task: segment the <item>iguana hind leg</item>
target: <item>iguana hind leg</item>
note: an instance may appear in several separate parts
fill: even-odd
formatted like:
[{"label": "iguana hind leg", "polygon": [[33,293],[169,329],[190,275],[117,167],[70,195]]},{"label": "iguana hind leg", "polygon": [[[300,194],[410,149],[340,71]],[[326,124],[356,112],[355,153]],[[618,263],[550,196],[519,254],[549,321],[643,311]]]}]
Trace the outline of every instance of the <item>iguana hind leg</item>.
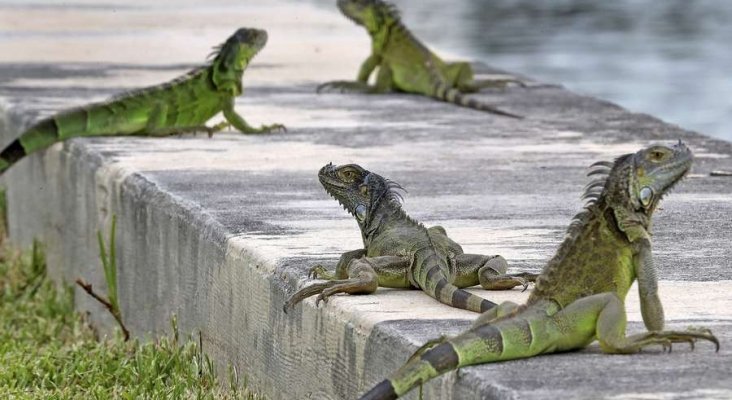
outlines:
[{"label": "iguana hind leg", "polygon": [[509,79],[475,80],[472,66],[466,62],[455,62],[447,64],[447,73],[449,81],[452,82],[453,87],[464,93],[472,93],[477,92],[484,88],[503,88],[511,84],[516,84],[525,88],[525,83],[517,79]]},{"label": "iguana hind leg", "polygon": [[526,308],[525,305],[520,305],[510,301],[505,301],[483,313],[473,322],[472,327],[476,327],[482,325],[496,322],[500,318],[510,316]]},{"label": "iguana hind leg", "polygon": [[205,125],[182,127],[176,127],[166,126],[166,121],[169,106],[164,102],[157,102],[153,107],[152,112],[148,115],[146,127],[138,134],[156,137],[160,137],[201,132],[206,132],[210,138],[215,133],[224,129],[231,125],[227,122],[221,122],[211,127]]},{"label": "iguana hind leg", "polygon": [[347,267],[347,279],[337,279],[311,285],[300,290],[291,296],[285,303],[284,308],[285,312],[292,308],[298,303],[307,298],[317,294],[316,307],[321,301],[326,302],[330,296],[340,293],[357,294],[366,294],[373,293],[379,286],[404,288],[411,286],[408,279],[409,261],[406,257],[388,256],[366,257],[351,260]]},{"label": "iguana hind leg", "polygon": [[327,92],[350,93],[371,94],[376,93],[375,87],[365,82],[340,80],[342,81],[332,81],[324,83],[318,86],[316,90],[317,93]]},{"label": "iguana hind leg", "polygon": [[453,277],[453,284],[459,287],[466,287],[480,284],[485,290],[507,290],[517,286],[522,286],[525,290],[528,286],[528,283],[536,279],[536,275],[527,273],[513,274],[506,274],[508,265],[505,259],[501,255],[492,256],[473,254],[460,254],[455,257],[456,268]]},{"label": "iguana hind leg", "polygon": [[348,93],[371,94],[379,94],[388,93],[394,91],[393,77],[390,69],[383,66],[379,68],[375,85],[371,85],[364,81],[335,81],[327,82],[318,86],[316,90],[317,93],[326,92]]},{"label": "iguana hind leg", "polygon": [[210,127],[204,125],[200,126],[180,127],[161,128],[147,132],[147,136],[161,137],[174,135],[193,134],[200,132],[206,132],[210,138],[215,133],[220,131],[231,125],[227,122],[222,122]]},{"label": "iguana hind leg", "polygon": [[706,340],[712,342],[719,350],[719,340],[708,330],[691,329],[684,331],[653,331],[635,335],[626,336],[626,329],[627,321],[623,301],[614,292],[608,292],[582,298],[570,304],[556,315],[557,323],[562,326],[562,321],[572,321],[577,329],[584,331],[590,338],[596,337],[602,350],[607,353],[618,354],[629,354],[636,353],[649,346],[658,345],[669,351],[674,343],[690,343],[693,351],[693,343],[698,340]]}]

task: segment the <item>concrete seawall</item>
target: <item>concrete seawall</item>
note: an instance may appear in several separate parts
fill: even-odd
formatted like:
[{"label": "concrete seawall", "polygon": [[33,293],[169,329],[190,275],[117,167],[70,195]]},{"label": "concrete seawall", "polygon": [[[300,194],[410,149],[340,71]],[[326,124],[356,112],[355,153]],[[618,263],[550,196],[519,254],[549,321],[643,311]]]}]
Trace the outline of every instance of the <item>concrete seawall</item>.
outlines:
[{"label": "concrete seawall", "polygon": [[[21,161],[0,182],[8,188],[10,234],[13,242],[24,246],[37,237],[46,243],[52,276],[70,282],[80,276],[103,288],[95,234],[99,228],[106,232],[112,215],[118,215],[119,294],[126,323],[137,336],[167,332],[171,315],[176,314],[182,331],[202,335],[205,350],[223,367],[231,363],[253,388],[273,399],[352,399],[397,368],[426,340],[465,329],[476,314],[443,306],[418,291],[380,290],[372,296],[339,296],[317,309],[312,298],[288,314],[281,313],[283,300],[297,288],[309,284],[305,271],[316,262],[333,266],[341,253],[362,246],[356,224],[320,187],[315,172],[326,163],[356,162],[402,184],[407,190],[405,209],[427,225],[441,224],[470,253],[503,254],[514,267],[538,271],[555,250],[572,216],[579,210],[586,165],[601,159],[610,159],[652,143],[685,140],[697,156],[693,172],[665,202],[656,219],[654,245],[669,326],[701,325],[712,328],[723,343],[719,354],[702,342],[693,353],[680,346],[671,355],[653,351],[634,356],[606,356],[594,346],[585,351],[461,369],[425,385],[425,399],[519,398],[728,398],[732,396],[732,241],[732,178],[709,177],[710,170],[732,169],[732,145],[555,86],[542,84],[483,92],[479,98],[529,118],[519,122],[412,96],[315,95],[314,88],[320,81],[351,78],[368,49],[366,35],[332,10],[298,2],[270,1],[253,6],[223,1],[205,5],[173,2],[79,5],[60,8],[44,1],[24,8],[0,4],[0,23],[9,34],[0,43],[0,98],[7,118],[0,118],[0,141],[4,144],[38,117],[63,108],[106,97],[123,89],[169,80],[202,61],[208,49],[243,24],[267,28],[271,41],[246,73],[245,90],[236,109],[253,124],[280,122],[288,125],[288,133],[254,136],[226,133],[205,137],[74,139]],[[80,291],[76,303],[103,325],[112,326],[112,320]],[[627,302],[631,331],[642,331],[636,291],[632,289]],[[528,293],[471,291],[496,301],[523,301]],[[484,74],[501,73],[483,66]]]}]

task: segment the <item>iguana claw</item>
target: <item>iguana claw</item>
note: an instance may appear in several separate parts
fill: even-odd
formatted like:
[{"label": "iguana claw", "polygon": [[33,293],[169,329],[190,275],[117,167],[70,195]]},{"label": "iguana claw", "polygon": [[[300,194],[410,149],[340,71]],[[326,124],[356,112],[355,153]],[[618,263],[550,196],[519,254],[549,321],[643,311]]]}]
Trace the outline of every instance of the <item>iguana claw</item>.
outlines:
[{"label": "iguana claw", "polygon": [[267,125],[263,125],[260,127],[260,131],[263,132],[269,133],[276,132],[282,132],[287,133],[287,129],[283,124],[279,124],[275,124]]},{"label": "iguana claw", "polygon": [[337,279],[336,274],[329,271],[322,265],[319,264],[314,266],[309,270],[308,275],[308,279],[319,279],[332,281]]},{"label": "iguana claw", "polygon": [[366,83],[361,82],[357,81],[330,81],[332,82],[327,82],[320,85],[316,88],[316,93],[321,93],[324,91],[330,92],[331,91],[336,91],[341,94],[346,93],[374,93],[375,89],[371,86]]}]

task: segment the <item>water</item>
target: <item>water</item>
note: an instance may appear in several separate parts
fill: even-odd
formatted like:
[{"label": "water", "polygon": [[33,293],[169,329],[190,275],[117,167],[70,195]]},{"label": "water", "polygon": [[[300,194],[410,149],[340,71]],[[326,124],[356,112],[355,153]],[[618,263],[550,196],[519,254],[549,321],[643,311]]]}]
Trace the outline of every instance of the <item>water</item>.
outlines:
[{"label": "water", "polygon": [[[403,0],[395,2],[401,10],[406,24],[428,44],[468,59],[476,59],[500,68],[525,74],[543,81],[560,83],[574,91],[613,101],[633,111],[648,113],[691,130],[732,141],[732,1],[722,0]],[[320,1],[321,6],[330,6],[329,2]]]}]

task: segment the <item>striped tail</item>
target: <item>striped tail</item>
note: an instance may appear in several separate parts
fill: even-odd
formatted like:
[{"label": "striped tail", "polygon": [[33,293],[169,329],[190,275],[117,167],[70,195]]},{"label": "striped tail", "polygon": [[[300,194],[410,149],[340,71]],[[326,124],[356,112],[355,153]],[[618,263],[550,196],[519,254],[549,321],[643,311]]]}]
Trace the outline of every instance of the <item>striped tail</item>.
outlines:
[{"label": "striped tail", "polygon": [[510,113],[499,109],[470,97],[464,95],[456,89],[441,83],[436,86],[434,96],[438,99],[461,106],[498,115],[519,119],[523,119],[525,117],[519,115]]},{"label": "striped tail", "polygon": [[[476,312],[482,313],[496,306],[497,304],[467,291],[459,288],[450,283],[446,278],[440,276],[434,288],[434,291],[427,289],[426,292],[442,303],[458,308]],[[436,265],[433,269],[440,269]]]},{"label": "striped tail", "polygon": [[48,118],[38,122],[26,131],[17,139],[10,143],[0,154],[0,176],[9,168],[28,154],[48,147],[60,140],[58,137],[58,130],[55,122],[53,118]]},{"label": "striped tail", "polygon": [[0,176],[8,169],[19,160],[24,157],[27,153],[20,143],[19,139],[16,139],[0,153]]},{"label": "striped tail", "polygon": [[359,400],[389,400],[396,399],[418,386],[431,379],[451,370],[457,369],[460,365],[458,353],[456,352],[453,344],[449,342],[444,342],[416,357],[414,357],[397,371],[392,377],[381,382],[374,387],[362,396]]},{"label": "striped tail", "polygon": [[418,386],[440,375],[460,367],[482,363],[530,356],[528,346],[520,355],[514,356],[504,352],[504,342],[501,331],[498,327],[491,325],[484,325],[470,330],[456,337],[445,341],[419,355],[413,357],[390,378],[382,381],[362,396],[360,400],[383,400],[396,399]]}]

